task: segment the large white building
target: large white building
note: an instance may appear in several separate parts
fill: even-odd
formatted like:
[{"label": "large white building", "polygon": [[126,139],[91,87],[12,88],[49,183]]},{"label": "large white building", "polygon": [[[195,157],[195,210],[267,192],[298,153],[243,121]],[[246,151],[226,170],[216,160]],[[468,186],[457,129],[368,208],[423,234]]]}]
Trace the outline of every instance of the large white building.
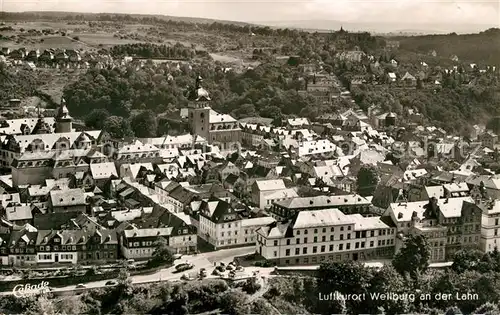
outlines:
[{"label": "large white building", "polygon": [[232,206],[228,201],[217,198],[211,198],[202,202],[199,207],[199,223],[198,236],[217,249],[227,247],[242,246],[255,244],[256,240],[256,231],[261,227],[276,221],[270,217],[247,218],[243,214],[246,209],[239,209]]},{"label": "large white building", "polygon": [[281,265],[306,264],[318,264],[323,261],[365,260],[390,257],[394,254],[395,236],[395,229],[382,221],[379,217],[364,217],[359,214],[346,215],[337,209],[324,209],[322,210],[302,211],[298,213],[289,221],[281,223],[273,223],[257,230],[257,239],[256,250],[262,257]]}]

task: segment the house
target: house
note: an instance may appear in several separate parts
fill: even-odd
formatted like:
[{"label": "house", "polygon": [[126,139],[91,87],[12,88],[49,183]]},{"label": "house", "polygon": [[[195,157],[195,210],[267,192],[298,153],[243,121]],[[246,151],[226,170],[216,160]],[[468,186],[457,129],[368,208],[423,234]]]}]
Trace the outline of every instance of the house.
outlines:
[{"label": "house", "polygon": [[167,241],[172,233],[173,227],[154,228],[144,228],[140,229],[132,225],[130,228],[124,230],[120,236],[121,252],[124,258],[128,259],[143,260],[151,259],[155,250],[155,242],[160,238],[166,239]]},{"label": "house", "polygon": [[297,193],[292,189],[287,188],[284,181],[281,179],[273,179],[271,180],[258,180],[254,182],[251,189],[252,191],[252,202],[256,205],[261,209],[270,206],[273,199],[270,198],[286,199],[298,196]]},{"label": "house", "polygon": [[39,230],[36,243],[37,251],[37,264],[69,263],[68,264],[103,262],[106,261],[115,261],[118,257],[118,242],[115,230],[98,230],[100,229],[90,230],[83,229],[81,230]]},{"label": "house", "polygon": [[488,131],[479,136],[479,140],[480,140],[482,145],[488,148],[493,149],[494,149],[498,141],[498,135],[490,131]]},{"label": "house", "polygon": [[87,206],[85,195],[85,190],[78,188],[76,189],[54,190],[50,191],[49,206],[50,211],[54,213],[61,212],[86,212]]},{"label": "house", "polygon": [[[6,244],[8,247],[8,264],[12,266],[16,265],[19,266],[29,265],[33,265],[37,263],[36,247],[35,246],[37,238],[38,232],[32,225],[26,224],[19,230],[13,230],[8,238],[8,243]],[[2,259],[3,263],[6,261]],[[6,240],[2,240],[2,242]]]},{"label": "house", "polygon": [[334,261],[338,262],[351,260],[360,261],[393,257],[395,246],[395,228],[382,221],[380,217],[364,217],[359,214],[346,215],[336,208],[328,209],[297,212],[289,221],[278,223],[272,223],[257,230],[257,237],[256,252],[268,260],[280,265],[317,265],[322,262],[329,261]]},{"label": "house", "polygon": [[287,128],[292,129],[294,129],[307,128],[310,124],[309,120],[306,118],[293,118],[291,119],[287,119]]},{"label": "house", "polygon": [[202,202],[198,210],[199,216],[199,223],[198,236],[217,249],[229,247],[250,245],[255,243],[255,232],[260,226],[264,226],[275,221],[272,217],[267,217],[249,218],[245,216],[245,209],[235,207],[227,201],[217,198],[212,198]]},{"label": "house", "polygon": [[409,86],[416,86],[417,83],[417,79],[412,75],[408,72],[406,72],[401,79],[401,81],[404,85]]},{"label": "house", "polygon": [[390,217],[397,228],[398,235],[401,234],[403,238],[398,238],[397,248],[401,245],[405,235],[412,234],[423,234],[430,238],[429,242],[431,246],[431,261],[445,261],[452,258],[457,251],[464,248],[478,249],[480,244],[482,211],[471,197],[463,197],[438,199],[432,196],[428,201],[406,202],[392,203],[385,212],[383,216]]}]

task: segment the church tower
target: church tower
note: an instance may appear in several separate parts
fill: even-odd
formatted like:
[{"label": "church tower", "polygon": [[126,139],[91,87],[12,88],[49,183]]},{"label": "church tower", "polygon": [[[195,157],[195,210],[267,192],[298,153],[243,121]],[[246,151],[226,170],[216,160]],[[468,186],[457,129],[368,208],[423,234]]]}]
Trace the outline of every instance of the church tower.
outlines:
[{"label": "church tower", "polygon": [[202,87],[202,80],[201,76],[197,76],[195,84],[195,88],[188,91],[189,110],[188,108],[189,122],[191,132],[194,136],[198,135],[208,140],[209,138],[209,126],[210,115],[211,109],[209,103],[211,99],[208,92]]},{"label": "church tower", "polygon": [[56,116],[56,128],[55,132],[58,133],[64,133],[71,132],[72,130],[72,118],[69,114],[69,112],[66,106],[66,102],[65,101],[63,97],[58,112]]}]

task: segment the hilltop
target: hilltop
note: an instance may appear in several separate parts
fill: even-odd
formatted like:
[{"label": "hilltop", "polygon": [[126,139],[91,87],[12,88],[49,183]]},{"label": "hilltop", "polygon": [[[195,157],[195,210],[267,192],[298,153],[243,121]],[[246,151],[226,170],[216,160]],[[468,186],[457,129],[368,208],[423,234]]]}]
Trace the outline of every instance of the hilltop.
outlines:
[{"label": "hilltop", "polygon": [[483,63],[491,65],[500,65],[500,29],[496,28],[492,28],[477,34],[470,34],[458,35],[454,33],[443,35],[405,36],[391,38],[399,41],[401,50],[403,50],[425,54],[429,53],[429,51],[435,50],[438,56],[448,58],[454,55],[458,56],[460,60],[466,60],[482,64]]}]

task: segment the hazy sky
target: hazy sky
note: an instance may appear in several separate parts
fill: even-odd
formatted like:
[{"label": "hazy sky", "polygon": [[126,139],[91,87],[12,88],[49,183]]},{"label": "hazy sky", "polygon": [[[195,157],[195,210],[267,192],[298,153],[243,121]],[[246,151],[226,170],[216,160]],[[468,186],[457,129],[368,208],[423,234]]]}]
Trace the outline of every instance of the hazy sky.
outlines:
[{"label": "hazy sky", "polygon": [[481,24],[500,25],[500,0],[470,0],[466,1],[438,0],[432,1],[422,0],[271,0],[0,0],[0,10],[7,11],[61,11],[129,13],[200,17],[240,21],[253,21],[312,20],[333,20],[349,22],[379,22],[413,24],[417,25],[430,23],[471,24]]}]

